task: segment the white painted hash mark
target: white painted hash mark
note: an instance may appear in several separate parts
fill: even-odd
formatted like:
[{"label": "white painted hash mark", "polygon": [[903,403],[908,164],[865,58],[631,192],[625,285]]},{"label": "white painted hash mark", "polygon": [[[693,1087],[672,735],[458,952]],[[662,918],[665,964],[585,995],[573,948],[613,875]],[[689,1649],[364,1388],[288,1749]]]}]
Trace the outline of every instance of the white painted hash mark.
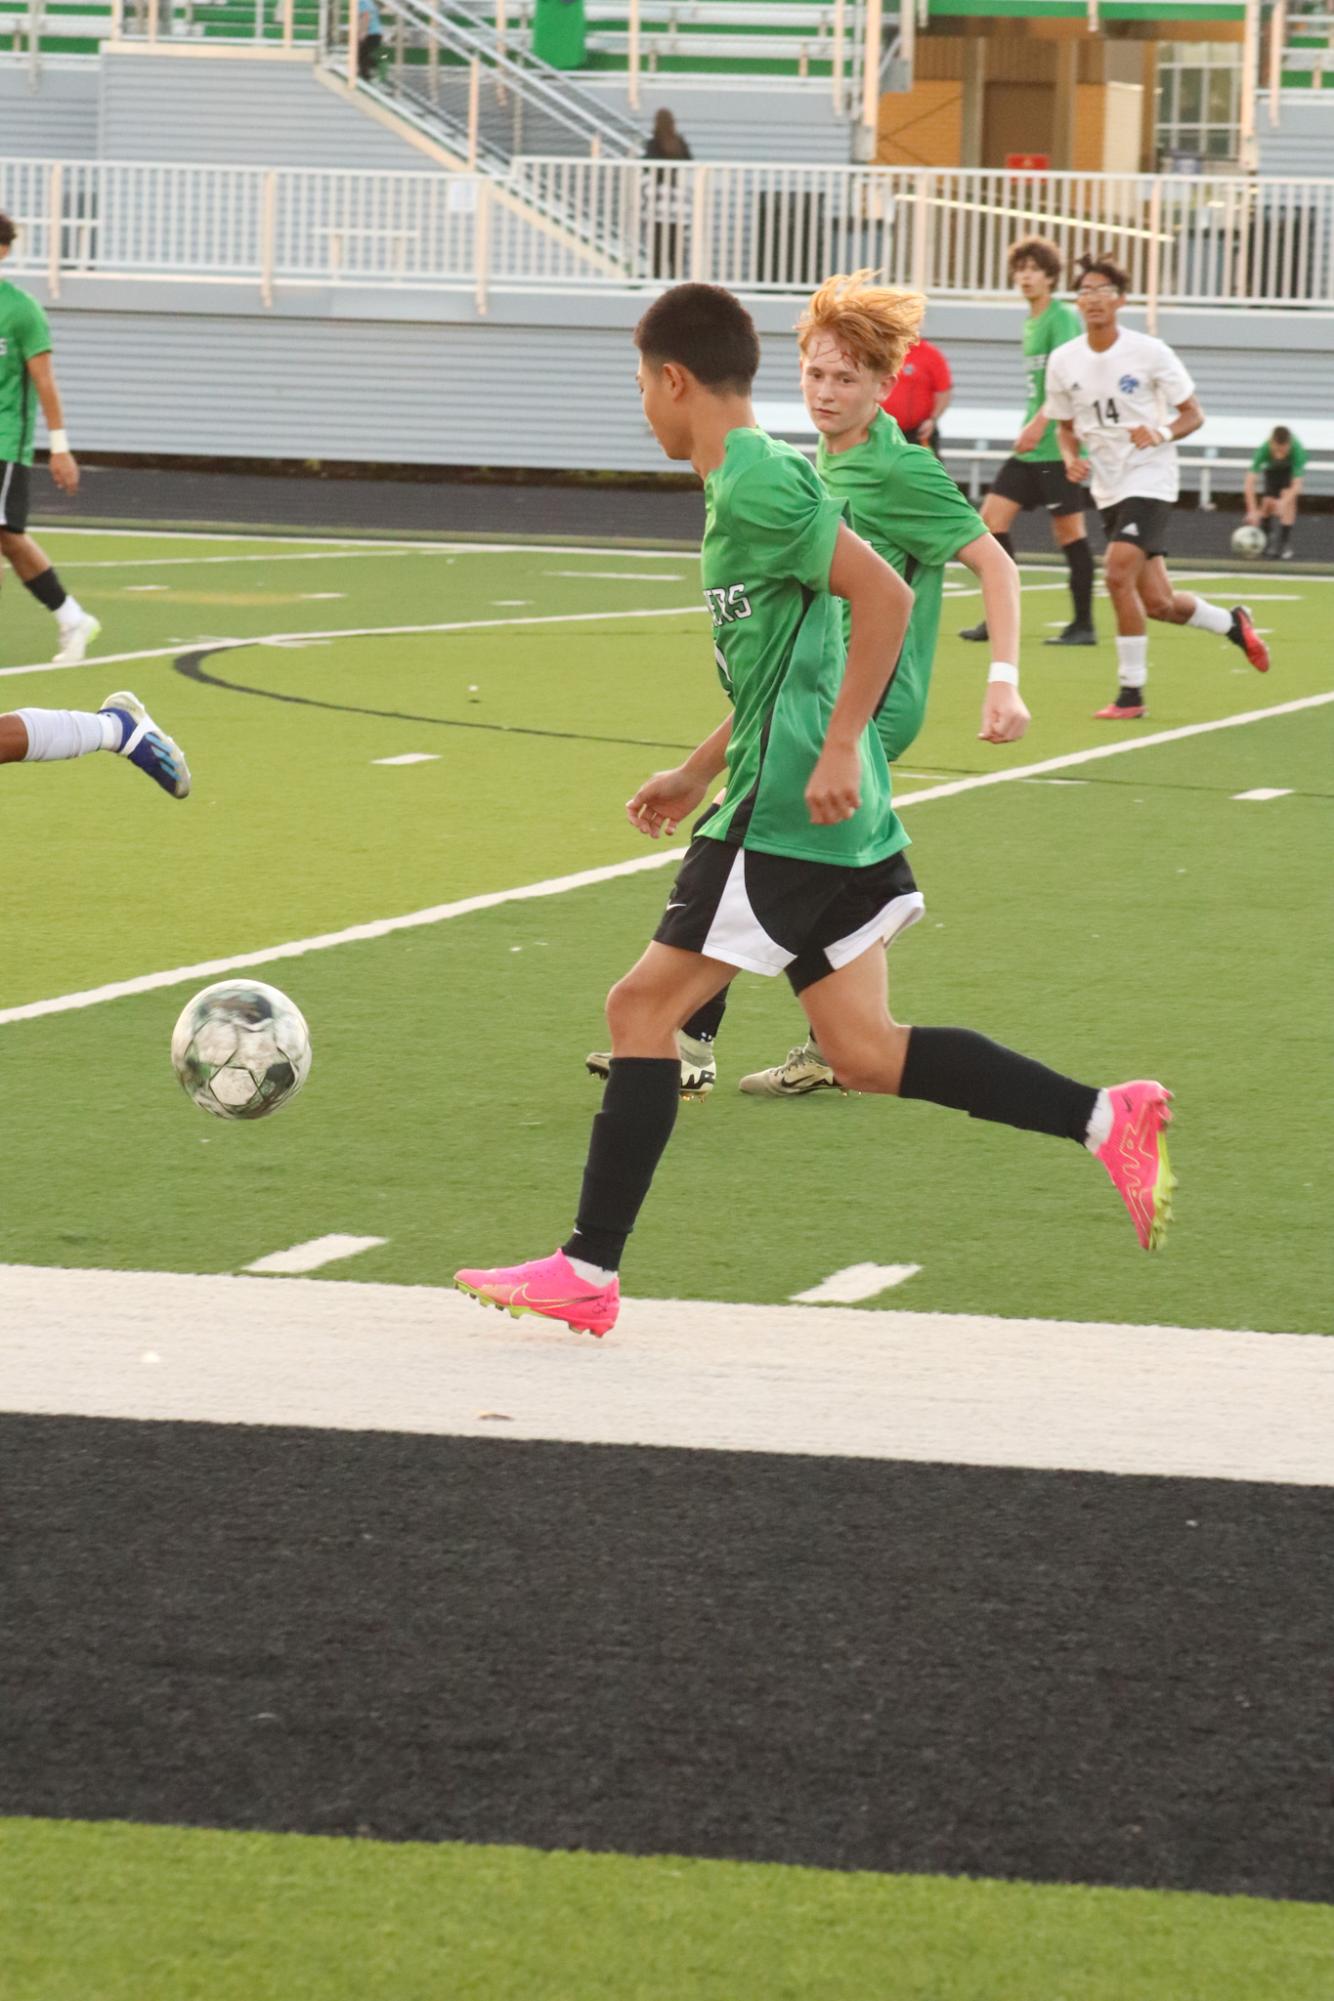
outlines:
[{"label": "white painted hash mark", "polygon": [[873,1263],[862,1263],[839,1270],[813,1288],[790,1296],[792,1302],[800,1304],[852,1304],[875,1297],[889,1289],[898,1286],[921,1270],[919,1264],[902,1264],[880,1265]]},{"label": "white painted hash mark", "polygon": [[373,764],[381,766],[406,766],[428,761],[439,761],[439,754],[423,753],[405,753],[399,755],[371,760]]},{"label": "white painted hash mark", "polygon": [[382,1245],[388,1240],[377,1236],[362,1237],[334,1233],[323,1236],[257,1259],[244,1267],[247,1272],[267,1275],[306,1274],[333,1262],[349,1258]]},{"label": "white painted hash mark", "polygon": [[[195,978],[212,977],[351,943],[365,942],[512,903],[556,895],[673,864],[684,858],[685,847],[676,847],[614,864],[459,900],[318,935],[7,1008],[0,1010],[0,1026],[167,988]],[[1334,703],[1334,691],[1288,701],[1265,710],[1251,711],[1087,749],[1037,764],[978,774],[896,797],[896,807],[923,803],[1104,758],[1282,716]],[[565,622],[563,614],[557,619],[479,622],[522,624]],[[400,628],[400,630],[461,630],[467,626]],[[623,616],[652,616],[648,613],[628,613]]]},{"label": "white painted hash mark", "polygon": [[1293,788],[1255,788],[1232,796],[1234,800],[1247,801],[1267,801],[1286,796],[1292,796]]}]

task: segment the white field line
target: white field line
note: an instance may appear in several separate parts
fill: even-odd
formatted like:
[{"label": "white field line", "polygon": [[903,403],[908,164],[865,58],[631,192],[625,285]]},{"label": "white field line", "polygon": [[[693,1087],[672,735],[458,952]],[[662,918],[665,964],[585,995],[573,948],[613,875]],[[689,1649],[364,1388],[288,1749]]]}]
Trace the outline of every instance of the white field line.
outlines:
[{"label": "white field line", "polygon": [[379,555],[445,555],[454,553],[442,547],[418,548],[387,543],[372,546],[333,544],[321,549],[278,553],[255,553],[144,558],[61,560],[60,570],[87,570],[182,566],[191,567],[219,564],[286,563],[321,561],[334,562],[371,559]]},{"label": "white field line", "polygon": [[[601,867],[463,899],[298,940],[150,974],[0,1010],[0,1026],[87,1007],[241,969],[293,958],[351,943],[373,941],[403,930],[419,928],[512,903],[548,897],[670,865],[681,859],[686,849],[674,847]],[[896,807],[923,804],[1004,783],[1020,781],[1120,755],[1334,703],[1333,691],[1257,710],[1116,741],[1044,761],[941,783],[896,799]],[[544,619],[496,623],[548,623]]]},{"label": "white field line", "polygon": [[658,549],[624,545],[586,547],[561,543],[481,541],[415,538],[408,536],[385,538],[308,534],[274,534],[211,531],[206,529],[174,530],[153,526],[138,528],[67,526],[55,523],[42,525],[44,539],[58,536],[200,543],[272,543],[282,545],[323,543],[331,549],[364,548],[371,552],[377,549],[412,549],[430,552],[534,555],[680,561],[692,552],[682,549]]},{"label": "white field line", "polygon": [[[70,665],[92,667],[168,657],[203,649],[218,652],[258,646],[281,648],[353,638],[441,634],[514,627],[536,627],[575,622],[601,622],[617,619],[644,619],[691,615],[705,616],[704,607],[699,602],[681,606],[569,613],[366,628],[277,632],[260,635],[201,638],[137,651],[98,655]],[[0,678],[69,670],[49,661],[0,668]]]},{"label": "white field line", "polygon": [[247,1264],[245,1270],[250,1273],[276,1275],[308,1274],[329,1264],[355,1256],[382,1245],[389,1240],[378,1236],[358,1236],[334,1233],[300,1243],[285,1250],[265,1255]]},{"label": "white field line", "polygon": [[861,1263],[837,1271],[815,1286],[792,1295],[791,1302],[799,1304],[853,1304],[880,1296],[884,1292],[903,1283],[921,1271],[921,1266],[914,1263],[889,1264]]},{"label": "white field line", "polygon": [[504,1437],[1334,1486],[1334,1341],[1310,1336],[815,1307],[630,1300],[605,1341],[487,1312],[450,1290],[303,1278],[273,1279],[0,1266],[0,1408],[38,1414],[494,1437],[487,1413],[507,1417]]}]

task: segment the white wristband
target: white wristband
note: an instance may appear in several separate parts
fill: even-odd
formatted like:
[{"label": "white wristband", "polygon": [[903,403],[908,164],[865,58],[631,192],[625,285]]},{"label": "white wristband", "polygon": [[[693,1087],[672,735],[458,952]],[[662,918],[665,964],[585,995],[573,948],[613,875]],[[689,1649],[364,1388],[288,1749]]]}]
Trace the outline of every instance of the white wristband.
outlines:
[{"label": "white wristband", "polygon": [[70,450],[67,431],[63,428],[50,431],[50,450],[52,454],[68,454]]},{"label": "white wristband", "polygon": [[1005,662],[993,661],[989,667],[988,683],[1004,683],[1017,688],[1019,684],[1019,671],[1017,666]]}]

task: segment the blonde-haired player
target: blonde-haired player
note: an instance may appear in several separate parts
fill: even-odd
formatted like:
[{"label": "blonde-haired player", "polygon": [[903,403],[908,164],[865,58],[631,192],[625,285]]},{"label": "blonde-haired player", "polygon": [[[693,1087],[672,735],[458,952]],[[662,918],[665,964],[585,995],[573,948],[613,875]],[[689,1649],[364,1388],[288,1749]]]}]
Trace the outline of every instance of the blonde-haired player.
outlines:
[{"label": "blonde-haired player", "polygon": [[[940,623],[945,565],[957,559],[979,582],[993,655],[981,706],[979,738],[993,744],[1014,742],[1026,732],[1031,718],[1019,692],[1019,588],[1016,567],[930,450],[907,443],[898,425],[879,407],[916,336],[926,306],[921,294],[880,285],[871,271],[833,276],[814,293],[797,325],[803,396],[819,436],[817,468],[825,487],[844,503],[849,524],[913,589],[915,601],[899,657],[885,661],[886,692],[874,720],[890,764],[908,749],[923,726]],[[784,1063],[743,1078],[739,1087],[748,1094],[794,1098],[838,1083],[811,1037],[793,1049]],[[681,1030],[682,1093],[705,1096],[716,1080],[714,1042],[725,1008],[725,991],[700,1009]],[[610,1056],[598,1051],[586,1059],[591,1074],[605,1077]]]}]

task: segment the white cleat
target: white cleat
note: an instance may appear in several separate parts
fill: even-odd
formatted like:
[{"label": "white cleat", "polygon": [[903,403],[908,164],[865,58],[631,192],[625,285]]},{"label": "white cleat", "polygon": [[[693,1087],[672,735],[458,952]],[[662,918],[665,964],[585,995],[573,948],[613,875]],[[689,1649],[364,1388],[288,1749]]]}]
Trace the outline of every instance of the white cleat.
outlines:
[{"label": "white cleat", "polygon": [[107,697],[100,707],[100,713],[114,716],[119,722],[123,733],[118,752],[142,771],[171,796],[183,800],[191,790],[191,776],[188,763],[178,744],[157,726],[138,697],[129,691],[120,691]]},{"label": "white cleat", "polygon": [[102,631],[101,622],[90,614],[84,614],[77,623],[62,634],[60,649],[53,658],[52,664],[56,666],[74,666],[83,662],[88,648]]},{"label": "white cleat", "polygon": [[[713,1045],[679,1033],[677,1039],[681,1065],[680,1093],[683,1099],[702,1099],[710,1093],[716,1083],[717,1071]],[[590,1074],[605,1080],[608,1076],[611,1059],[610,1052],[591,1052],[586,1059],[586,1068]]]},{"label": "white cleat", "polygon": [[809,1042],[792,1048],[783,1064],[741,1077],[738,1087],[744,1094],[775,1098],[790,1098],[805,1095],[824,1089],[841,1089],[833,1070],[825,1063],[816,1046]]}]

